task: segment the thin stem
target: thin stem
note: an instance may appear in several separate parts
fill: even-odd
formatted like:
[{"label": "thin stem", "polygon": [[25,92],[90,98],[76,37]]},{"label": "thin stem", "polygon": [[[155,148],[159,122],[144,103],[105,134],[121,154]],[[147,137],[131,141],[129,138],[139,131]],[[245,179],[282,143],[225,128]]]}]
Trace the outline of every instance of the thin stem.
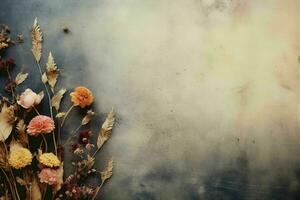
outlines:
[{"label": "thin stem", "polygon": [[39,116],[40,114],[37,109],[33,106],[32,106],[35,111]]},{"label": "thin stem", "polygon": [[98,148],[97,149],[94,153],[92,157],[95,157],[98,152],[101,148],[102,147]]},{"label": "thin stem", "polygon": [[63,126],[65,121],[68,116],[74,107],[74,105],[72,105],[68,110],[63,118],[61,125],[62,128]]},{"label": "thin stem", "polygon": [[[53,115],[52,105],[51,98],[49,91],[49,90],[46,84],[42,81],[46,92],[47,94],[49,105],[50,115],[53,120],[54,120]],[[57,147],[56,143],[55,134],[53,130],[52,135],[53,140],[55,151],[56,156],[57,154]],[[38,64],[40,63],[36,61],[36,62],[40,73],[41,79],[43,75],[40,64]]]},{"label": "thin stem", "polygon": [[97,196],[104,183],[104,181],[102,181],[100,186],[97,187],[95,192],[92,198],[92,200],[96,200],[95,199]]},{"label": "thin stem", "polygon": [[[18,200],[20,200],[20,199],[17,188],[16,183],[16,182],[13,172],[11,168],[11,166],[7,167],[9,168],[9,171],[12,177],[13,181],[13,183],[15,190],[16,195]],[[3,142],[6,154],[8,155],[8,150],[6,145],[5,142]]]},{"label": "thin stem", "polygon": [[[15,98],[14,89],[12,86],[10,88],[12,93],[13,101],[14,102],[15,102]],[[7,67],[7,72],[9,80],[10,82],[12,80],[11,75],[8,68]]]},{"label": "thin stem", "polygon": [[16,199],[16,196],[11,183],[9,178],[6,173],[3,169],[4,168],[0,168],[2,172],[6,178],[10,188],[12,194],[14,199]]},{"label": "thin stem", "polygon": [[48,147],[46,139],[44,135],[45,134],[41,134],[43,141],[45,145],[45,152],[48,152]]},{"label": "thin stem", "polygon": [[63,145],[64,146],[69,143],[71,139],[75,136],[77,132],[82,126],[82,124],[81,124],[73,131],[72,131],[71,135],[68,137],[66,141]]}]

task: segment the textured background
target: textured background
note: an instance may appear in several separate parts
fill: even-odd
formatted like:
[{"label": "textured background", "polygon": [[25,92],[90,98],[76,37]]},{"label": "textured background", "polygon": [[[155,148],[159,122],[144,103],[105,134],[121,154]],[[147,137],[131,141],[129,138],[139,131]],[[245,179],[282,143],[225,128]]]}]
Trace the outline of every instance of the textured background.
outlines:
[{"label": "textured background", "polygon": [[[118,123],[112,138],[97,157],[97,164],[100,168],[111,155],[116,160],[114,175],[99,196],[99,199],[217,199],[299,199],[300,195],[299,96],[299,64],[297,60],[300,52],[299,1],[293,0],[144,0],[1,0],[0,15],[0,23],[8,24],[14,33],[23,32],[25,43],[11,49],[9,53],[15,57],[18,65],[32,74],[36,72],[30,49],[30,37],[29,33],[34,17],[38,17],[45,38],[43,62],[51,49],[58,65],[62,70],[63,80],[58,84],[71,90],[73,86],[85,85],[94,91],[96,98],[95,110],[99,113],[97,120],[101,121],[112,105],[117,108],[118,116]],[[27,82],[35,89],[37,81],[32,76]],[[71,126],[78,123],[78,119],[72,118],[67,125]],[[62,30],[65,25],[70,29],[70,34],[64,34]]]}]

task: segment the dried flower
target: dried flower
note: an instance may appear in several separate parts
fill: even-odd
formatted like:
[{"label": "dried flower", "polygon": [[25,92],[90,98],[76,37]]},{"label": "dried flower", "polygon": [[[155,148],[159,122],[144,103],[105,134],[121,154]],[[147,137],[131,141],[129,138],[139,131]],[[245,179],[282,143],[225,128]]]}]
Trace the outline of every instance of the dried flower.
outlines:
[{"label": "dried flower", "polygon": [[93,133],[89,130],[85,130],[85,131],[80,132],[78,136],[78,143],[82,144],[86,144],[88,143],[90,138],[92,134]]},{"label": "dried flower", "polygon": [[32,155],[30,151],[26,148],[25,148],[18,144],[11,144],[9,157],[8,159],[9,165],[16,169],[20,169],[26,166],[31,164],[33,156]]},{"label": "dried flower", "polygon": [[42,98],[42,97],[34,92],[30,89],[26,89],[21,95],[19,101],[16,102],[24,108],[27,109],[33,106],[37,105],[41,102]]},{"label": "dried flower", "polygon": [[15,81],[14,80],[10,80],[5,84],[5,88],[4,88],[6,92],[10,93],[14,92],[13,91],[17,85]]},{"label": "dried flower", "polygon": [[36,136],[42,133],[49,133],[53,131],[55,127],[54,122],[50,117],[43,115],[39,115],[35,117],[30,121],[30,122],[27,128],[27,132],[31,135]]},{"label": "dried flower", "polygon": [[1,59],[0,62],[0,70],[5,70],[11,67],[15,66],[15,62],[14,59],[10,58],[6,59]]},{"label": "dried flower", "polygon": [[88,89],[86,87],[80,86],[75,88],[75,91],[70,94],[71,98],[72,103],[73,101],[74,106],[81,106],[79,107],[83,108],[87,106],[90,106],[93,102],[94,98],[92,92]]},{"label": "dried flower", "polygon": [[8,107],[6,103],[4,103],[1,110],[0,115],[0,141],[4,141],[9,137],[11,133],[13,128],[13,124],[15,120],[15,117],[14,108],[12,105]]},{"label": "dried flower", "polygon": [[57,156],[52,153],[43,153],[42,155],[40,151],[39,154],[38,159],[40,163],[48,167],[59,167],[60,165],[60,161]]},{"label": "dried flower", "polygon": [[48,168],[43,168],[45,169],[42,169],[38,176],[39,176],[40,180],[41,183],[45,183],[49,185],[56,185],[58,182],[58,177],[56,171],[56,170]]}]

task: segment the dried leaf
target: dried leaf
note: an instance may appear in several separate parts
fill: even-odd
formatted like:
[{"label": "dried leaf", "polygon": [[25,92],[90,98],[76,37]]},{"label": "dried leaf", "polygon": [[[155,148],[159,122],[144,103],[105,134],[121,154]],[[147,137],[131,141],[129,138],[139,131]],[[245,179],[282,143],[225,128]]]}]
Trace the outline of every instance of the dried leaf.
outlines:
[{"label": "dried leaf", "polygon": [[32,52],[37,62],[39,62],[41,57],[42,47],[42,43],[43,39],[42,32],[41,33],[40,27],[38,23],[37,18],[35,18],[32,28],[31,34],[32,40]]},{"label": "dried leaf", "polygon": [[52,106],[55,107],[55,108],[58,112],[60,106],[61,100],[62,99],[64,94],[65,94],[66,90],[67,89],[63,88],[59,90],[52,98],[51,103],[52,101]]},{"label": "dried leaf", "polygon": [[59,71],[53,57],[51,52],[50,51],[48,58],[47,65],[46,63],[47,67],[47,74],[46,72],[47,76],[48,82],[51,87],[52,92],[54,92],[54,88],[56,84],[59,73]]},{"label": "dried leaf", "polygon": [[57,114],[56,117],[57,118],[62,118],[67,114],[65,112],[61,112]]},{"label": "dried leaf", "polygon": [[97,142],[97,146],[99,150],[103,145],[109,138],[111,134],[113,126],[115,122],[115,113],[113,107],[110,112],[109,112],[105,121],[102,126],[102,127],[98,136]]},{"label": "dried leaf", "polygon": [[63,180],[64,169],[63,168],[64,164],[63,166],[63,161],[60,166],[56,171],[57,177],[58,177],[58,181],[56,185],[54,185],[53,190],[54,194],[60,190],[64,181]]},{"label": "dried leaf", "polygon": [[4,42],[0,42],[0,50],[1,50],[8,47],[8,44]]},{"label": "dried leaf", "polygon": [[7,103],[4,103],[0,114],[0,141],[4,141],[10,136],[12,129],[13,125],[12,127],[15,118],[14,115],[14,110],[13,106],[8,107],[6,104]]},{"label": "dried leaf", "polygon": [[38,184],[38,182],[37,177],[34,177],[32,182],[31,193],[31,200],[41,200],[42,198],[42,196],[40,188]]},{"label": "dried leaf", "polygon": [[20,85],[21,83],[25,81],[28,76],[28,73],[24,73],[20,72],[19,75],[18,73],[15,79],[16,85]]},{"label": "dried leaf", "polygon": [[88,170],[90,170],[93,166],[95,162],[95,158],[89,155],[88,155],[86,160],[84,160],[85,165]]},{"label": "dried leaf", "polygon": [[24,146],[26,146],[28,143],[28,136],[25,129],[26,129],[26,127],[23,119],[19,120],[16,126],[16,127],[18,134],[20,143]]},{"label": "dried leaf", "polygon": [[17,183],[18,183],[23,186],[26,186],[27,185],[25,181],[21,178],[20,177],[16,177],[16,179]]},{"label": "dried leaf", "polygon": [[42,76],[42,81],[43,83],[47,83],[48,81],[48,79],[46,73],[43,73]]},{"label": "dried leaf", "polygon": [[89,110],[85,116],[82,120],[81,125],[85,125],[89,123],[90,122],[92,118],[95,114],[92,110]]},{"label": "dried leaf", "polygon": [[6,169],[10,166],[9,165],[7,162],[7,154],[3,143],[0,143],[0,167]]},{"label": "dried leaf", "polygon": [[44,91],[40,91],[42,92],[38,93],[39,98],[42,102],[42,100],[44,97]]},{"label": "dried leaf", "polygon": [[106,167],[102,173],[101,171],[101,179],[102,183],[103,183],[112,176],[113,172],[113,158],[111,158],[108,162],[107,166]]}]

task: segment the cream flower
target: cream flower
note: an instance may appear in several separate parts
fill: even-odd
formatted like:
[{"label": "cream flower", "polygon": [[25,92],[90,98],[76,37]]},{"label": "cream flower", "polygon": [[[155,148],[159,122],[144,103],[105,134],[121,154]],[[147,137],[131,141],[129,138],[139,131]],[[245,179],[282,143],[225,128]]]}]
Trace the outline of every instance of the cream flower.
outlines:
[{"label": "cream flower", "polygon": [[21,95],[19,100],[16,102],[24,108],[27,109],[35,105],[37,105],[41,102],[42,98],[42,97],[34,92],[30,89],[26,89]]}]

